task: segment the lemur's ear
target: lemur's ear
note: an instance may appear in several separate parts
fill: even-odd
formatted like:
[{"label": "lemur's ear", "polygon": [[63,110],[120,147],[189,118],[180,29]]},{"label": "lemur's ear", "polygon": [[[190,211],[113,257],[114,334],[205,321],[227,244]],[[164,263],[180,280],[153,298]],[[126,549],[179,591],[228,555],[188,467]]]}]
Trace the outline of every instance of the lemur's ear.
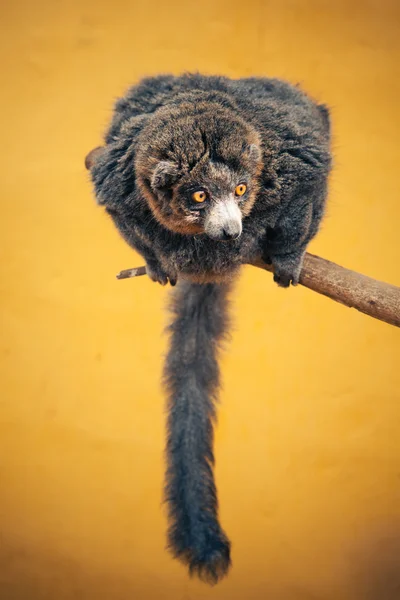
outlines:
[{"label": "lemur's ear", "polygon": [[250,159],[255,162],[258,162],[261,158],[261,150],[259,146],[255,144],[251,144],[248,150],[248,154]]},{"label": "lemur's ear", "polygon": [[167,188],[177,181],[180,175],[178,167],[175,163],[168,161],[160,161],[157,165],[153,173],[151,181],[151,186],[154,191],[164,189],[162,188]]},{"label": "lemur's ear", "polygon": [[105,149],[104,147],[97,147],[93,149],[87,154],[87,155],[85,159],[85,165],[86,169],[90,170],[94,165],[98,158],[104,153]]}]

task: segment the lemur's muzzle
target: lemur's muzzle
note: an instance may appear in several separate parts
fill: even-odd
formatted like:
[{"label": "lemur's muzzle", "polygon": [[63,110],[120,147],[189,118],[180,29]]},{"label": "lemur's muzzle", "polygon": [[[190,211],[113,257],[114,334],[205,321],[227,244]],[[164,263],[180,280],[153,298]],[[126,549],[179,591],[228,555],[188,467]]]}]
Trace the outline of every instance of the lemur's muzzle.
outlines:
[{"label": "lemur's muzzle", "polygon": [[227,199],[219,200],[210,208],[205,220],[204,227],[205,233],[212,239],[219,241],[224,241],[236,239],[242,234],[242,215],[239,207],[234,197],[230,195]]}]

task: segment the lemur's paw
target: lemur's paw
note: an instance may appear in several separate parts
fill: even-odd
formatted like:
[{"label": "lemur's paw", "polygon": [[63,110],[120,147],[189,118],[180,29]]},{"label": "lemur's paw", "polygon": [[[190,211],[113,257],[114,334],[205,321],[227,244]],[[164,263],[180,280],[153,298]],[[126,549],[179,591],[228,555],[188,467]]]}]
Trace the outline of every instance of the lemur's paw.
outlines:
[{"label": "lemur's paw", "polygon": [[300,256],[296,255],[282,255],[280,256],[275,256],[272,261],[274,276],[274,281],[281,287],[287,288],[291,284],[295,286],[298,284],[302,267],[303,259],[303,255]]},{"label": "lemur's paw", "polygon": [[177,272],[172,272],[168,274],[163,268],[159,262],[156,261],[146,262],[146,271],[148,275],[152,281],[157,282],[164,286],[169,282],[171,286],[175,286],[177,282]]}]

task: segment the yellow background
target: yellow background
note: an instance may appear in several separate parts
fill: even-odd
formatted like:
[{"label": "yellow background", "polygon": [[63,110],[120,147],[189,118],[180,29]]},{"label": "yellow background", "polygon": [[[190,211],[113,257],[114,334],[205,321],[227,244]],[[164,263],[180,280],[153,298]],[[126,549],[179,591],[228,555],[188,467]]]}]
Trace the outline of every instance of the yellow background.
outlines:
[{"label": "yellow background", "polygon": [[159,378],[166,341],[164,335],[166,290],[144,279],[116,282],[116,272],[144,262],[124,244],[101,209],[96,207],[83,160],[87,151],[100,143],[115,98],[142,75],[168,71],[196,70],[233,76],[272,75],[299,82],[314,96],[332,107],[335,163],[327,219],[311,251],[377,278],[400,284],[399,181],[400,8],[396,0],[342,1],[260,0],[215,0],[184,2],[121,0],[9,0],[1,4],[1,36],[1,272],[0,585],[1,600],[203,600],[399,600],[400,594],[400,331],[301,288],[285,291],[274,286],[270,275],[249,267],[244,270],[233,301],[236,326],[232,343],[223,360],[224,388],[216,437],[217,475],[222,521],[233,543],[233,570],[215,589],[188,578],[185,570],[164,551],[166,518],[161,504],[163,475],[164,403]]}]

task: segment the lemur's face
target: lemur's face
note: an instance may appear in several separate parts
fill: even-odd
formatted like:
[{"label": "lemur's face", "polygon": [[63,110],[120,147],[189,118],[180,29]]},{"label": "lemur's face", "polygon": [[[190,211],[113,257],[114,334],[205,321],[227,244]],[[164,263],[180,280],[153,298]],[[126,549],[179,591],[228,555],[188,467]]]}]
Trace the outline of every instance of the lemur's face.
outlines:
[{"label": "lemur's face", "polygon": [[170,230],[189,235],[204,233],[214,240],[230,240],[239,237],[242,231],[242,219],[251,212],[258,190],[258,180],[262,165],[262,154],[257,133],[239,118],[233,118],[231,111],[219,110],[215,113],[207,112],[183,115],[181,119],[165,123],[157,129],[157,140],[140,150],[136,163],[136,173],[139,184],[156,218]]}]

